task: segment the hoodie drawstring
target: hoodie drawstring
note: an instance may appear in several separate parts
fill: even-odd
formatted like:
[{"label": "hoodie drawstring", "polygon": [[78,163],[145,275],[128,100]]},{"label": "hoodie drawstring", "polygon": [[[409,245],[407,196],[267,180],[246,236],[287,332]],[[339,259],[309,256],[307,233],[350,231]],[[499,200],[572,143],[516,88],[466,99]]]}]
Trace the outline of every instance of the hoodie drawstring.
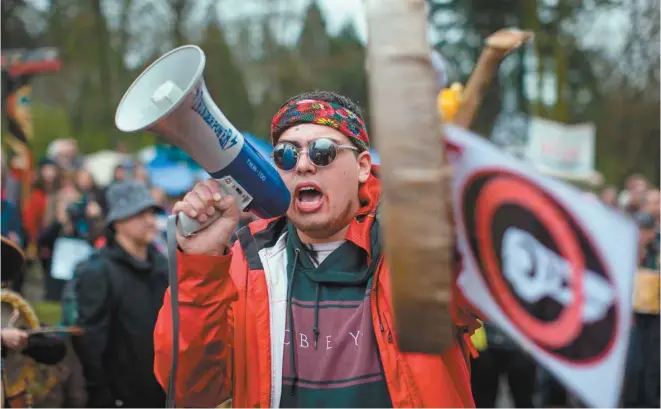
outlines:
[{"label": "hoodie drawstring", "polygon": [[317,347],[319,332],[319,306],[320,290],[321,288],[318,282],[316,285],[316,296],[315,300],[314,319],[313,334],[314,332],[314,348],[316,351]]},{"label": "hoodie drawstring", "polygon": [[296,248],[293,263],[292,275],[288,285],[287,296],[288,316],[290,336],[290,363],[292,375],[292,384],[289,393],[294,396],[294,390],[297,379],[296,362],[295,340],[293,319],[292,298],[292,290],[295,277],[297,264],[300,250]]}]

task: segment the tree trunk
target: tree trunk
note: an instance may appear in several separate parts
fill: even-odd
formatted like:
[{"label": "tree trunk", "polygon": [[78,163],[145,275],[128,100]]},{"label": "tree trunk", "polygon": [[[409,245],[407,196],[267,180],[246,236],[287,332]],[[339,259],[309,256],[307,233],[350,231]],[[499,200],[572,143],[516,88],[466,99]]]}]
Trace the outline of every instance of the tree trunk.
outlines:
[{"label": "tree trunk", "polygon": [[111,96],[113,92],[112,66],[110,60],[110,37],[106,21],[103,12],[101,0],[93,0],[92,7],[96,30],[96,43],[98,55],[98,63],[96,66],[99,73],[99,88],[101,93],[104,97],[100,99],[100,104],[101,111],[99,114],[100,119],[99,124],[102,127],[110,126],[113,109]]},{"label": "tree trunk", "polygon": [[127,84],[127,78],[124,58],[128,52],[128,45],[131,39],[130,23],[131,19],[131,13],[134,2],[133,0],[122,0],[121,7],[121,11],[119,29],[118,54],[116,63],[115,72],[119,92],[122,92]]},{"label": "tree trunk", "polygon": [[188,7],[187,6],[188,0],[172,0],[171,5],[172,11],[174,16],[173,35],[172,39],[175,47],[178,47],[186,44],[187,38],[185,31],[185,27],[186,17]]}]

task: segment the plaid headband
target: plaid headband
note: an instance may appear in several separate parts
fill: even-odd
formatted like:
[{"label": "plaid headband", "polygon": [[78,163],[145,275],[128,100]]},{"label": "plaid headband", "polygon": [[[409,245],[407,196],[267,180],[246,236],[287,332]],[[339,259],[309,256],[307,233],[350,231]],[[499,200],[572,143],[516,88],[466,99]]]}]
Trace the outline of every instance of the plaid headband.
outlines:
[{"label": "plaid headband", "polygon": [[291,127],[298,124],[310,123],[327,126],[337,130],[346,136],[362,151],[369,150],[369,138],[364,123],[359,117],[349,110],[337,104],[324,101],[314,100],[299,100],[295,101],[291,101],[280,109],[273,118],[271,125],[271,139],[274,146],[282,133]]}]

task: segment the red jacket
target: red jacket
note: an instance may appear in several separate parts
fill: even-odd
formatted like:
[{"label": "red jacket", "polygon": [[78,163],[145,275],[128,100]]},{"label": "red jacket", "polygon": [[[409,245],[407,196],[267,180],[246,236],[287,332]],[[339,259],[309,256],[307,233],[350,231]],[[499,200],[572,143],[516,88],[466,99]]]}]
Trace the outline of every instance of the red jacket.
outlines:
[{"label": "red jacket", "polygon": [[[279,218],[254,222],[241,231],[230,254],[221,257],[178,253],[180,316],[179,366],[177,375],[176,400],[179,407],[214,407],[231,398],[233,407],[278,407],[280,399],[285,328],[287,279],[285,241],[287,220]],[[380,307],[372,309],[373,325],[387,384],[394,407],[474,407],[467,361],[470,345],[469,335],[479,324],[460,309],[458,297],[453,308],[457,325],[471,328],[442,356],[403,353],[397,349],[397,336],[394,332],[389,270],[383,261],[375,272],[376,291],[371,292],[372,304]],[[172,337],[170,295],[168,290],[155,328],[155,373],[162,386],[167,389],[170,369]],[[359,192],[364,205],[350,226],[346,238],[370,252],[369,230],[373,221],[380,185],[378,179],[371,177]],[[385,328],[380,330],[379,313]]]}]

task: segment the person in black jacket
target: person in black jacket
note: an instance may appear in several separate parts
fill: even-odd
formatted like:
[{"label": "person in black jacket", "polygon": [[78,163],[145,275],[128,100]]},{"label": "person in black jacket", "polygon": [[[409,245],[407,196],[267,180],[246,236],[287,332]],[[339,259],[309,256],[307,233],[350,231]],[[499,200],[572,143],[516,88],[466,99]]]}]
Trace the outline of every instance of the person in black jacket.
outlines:
[{"label": "person in black jacket", "polygon": [[501,375],[506,375],[514,407],[519,408],[530,408],[535,407],[533,397],[535,392],[537,367],[533,359],[523,351],[502,331],[494,325],[485,322],[484,326],[486,333],[488,345],[487,349],[481,352],[478,357],[471,360],[471,384],[476,408],[485,408],[496,407],[500,388]]},{"label": "person in black jacket", "polygon": [[90,407],[163,407],[165,403],[165,394],[153,373],[154,357],[153,333],[158,312],[162,305],[165,291],[168,285],[167,272],[167,260],[152,244],[158,233],[154,213],[156,207],[148,190],[140,183],[133,181],[115,183],[107,192],[108,215],[107,220],[109,228],[107,245],[96,253],[87,261],[80,264],[76,273],[75,294],[77,305],[77,325],[85,330],[84,335],[74,340],[74,346],[83,366]]},{"label": "person in black jacket", "polygon": [[[622,407],[630,408],[643,407],[660,407],[661,401],[660,351],[661,347],[660,334],[661,315],[659,309],[658,294],[655,298],[656,303],[638,301],[648,298],[644,289],[639,286],[650,282],[635,280],[634,311],[621,401]],[[636,213],[633,217],[639,229],[639,270],[636,274],[656,276],[656,285],[650,283],[646,286],[658,288],[659,263],[661,240],[657,218],[654,210]]]}]

